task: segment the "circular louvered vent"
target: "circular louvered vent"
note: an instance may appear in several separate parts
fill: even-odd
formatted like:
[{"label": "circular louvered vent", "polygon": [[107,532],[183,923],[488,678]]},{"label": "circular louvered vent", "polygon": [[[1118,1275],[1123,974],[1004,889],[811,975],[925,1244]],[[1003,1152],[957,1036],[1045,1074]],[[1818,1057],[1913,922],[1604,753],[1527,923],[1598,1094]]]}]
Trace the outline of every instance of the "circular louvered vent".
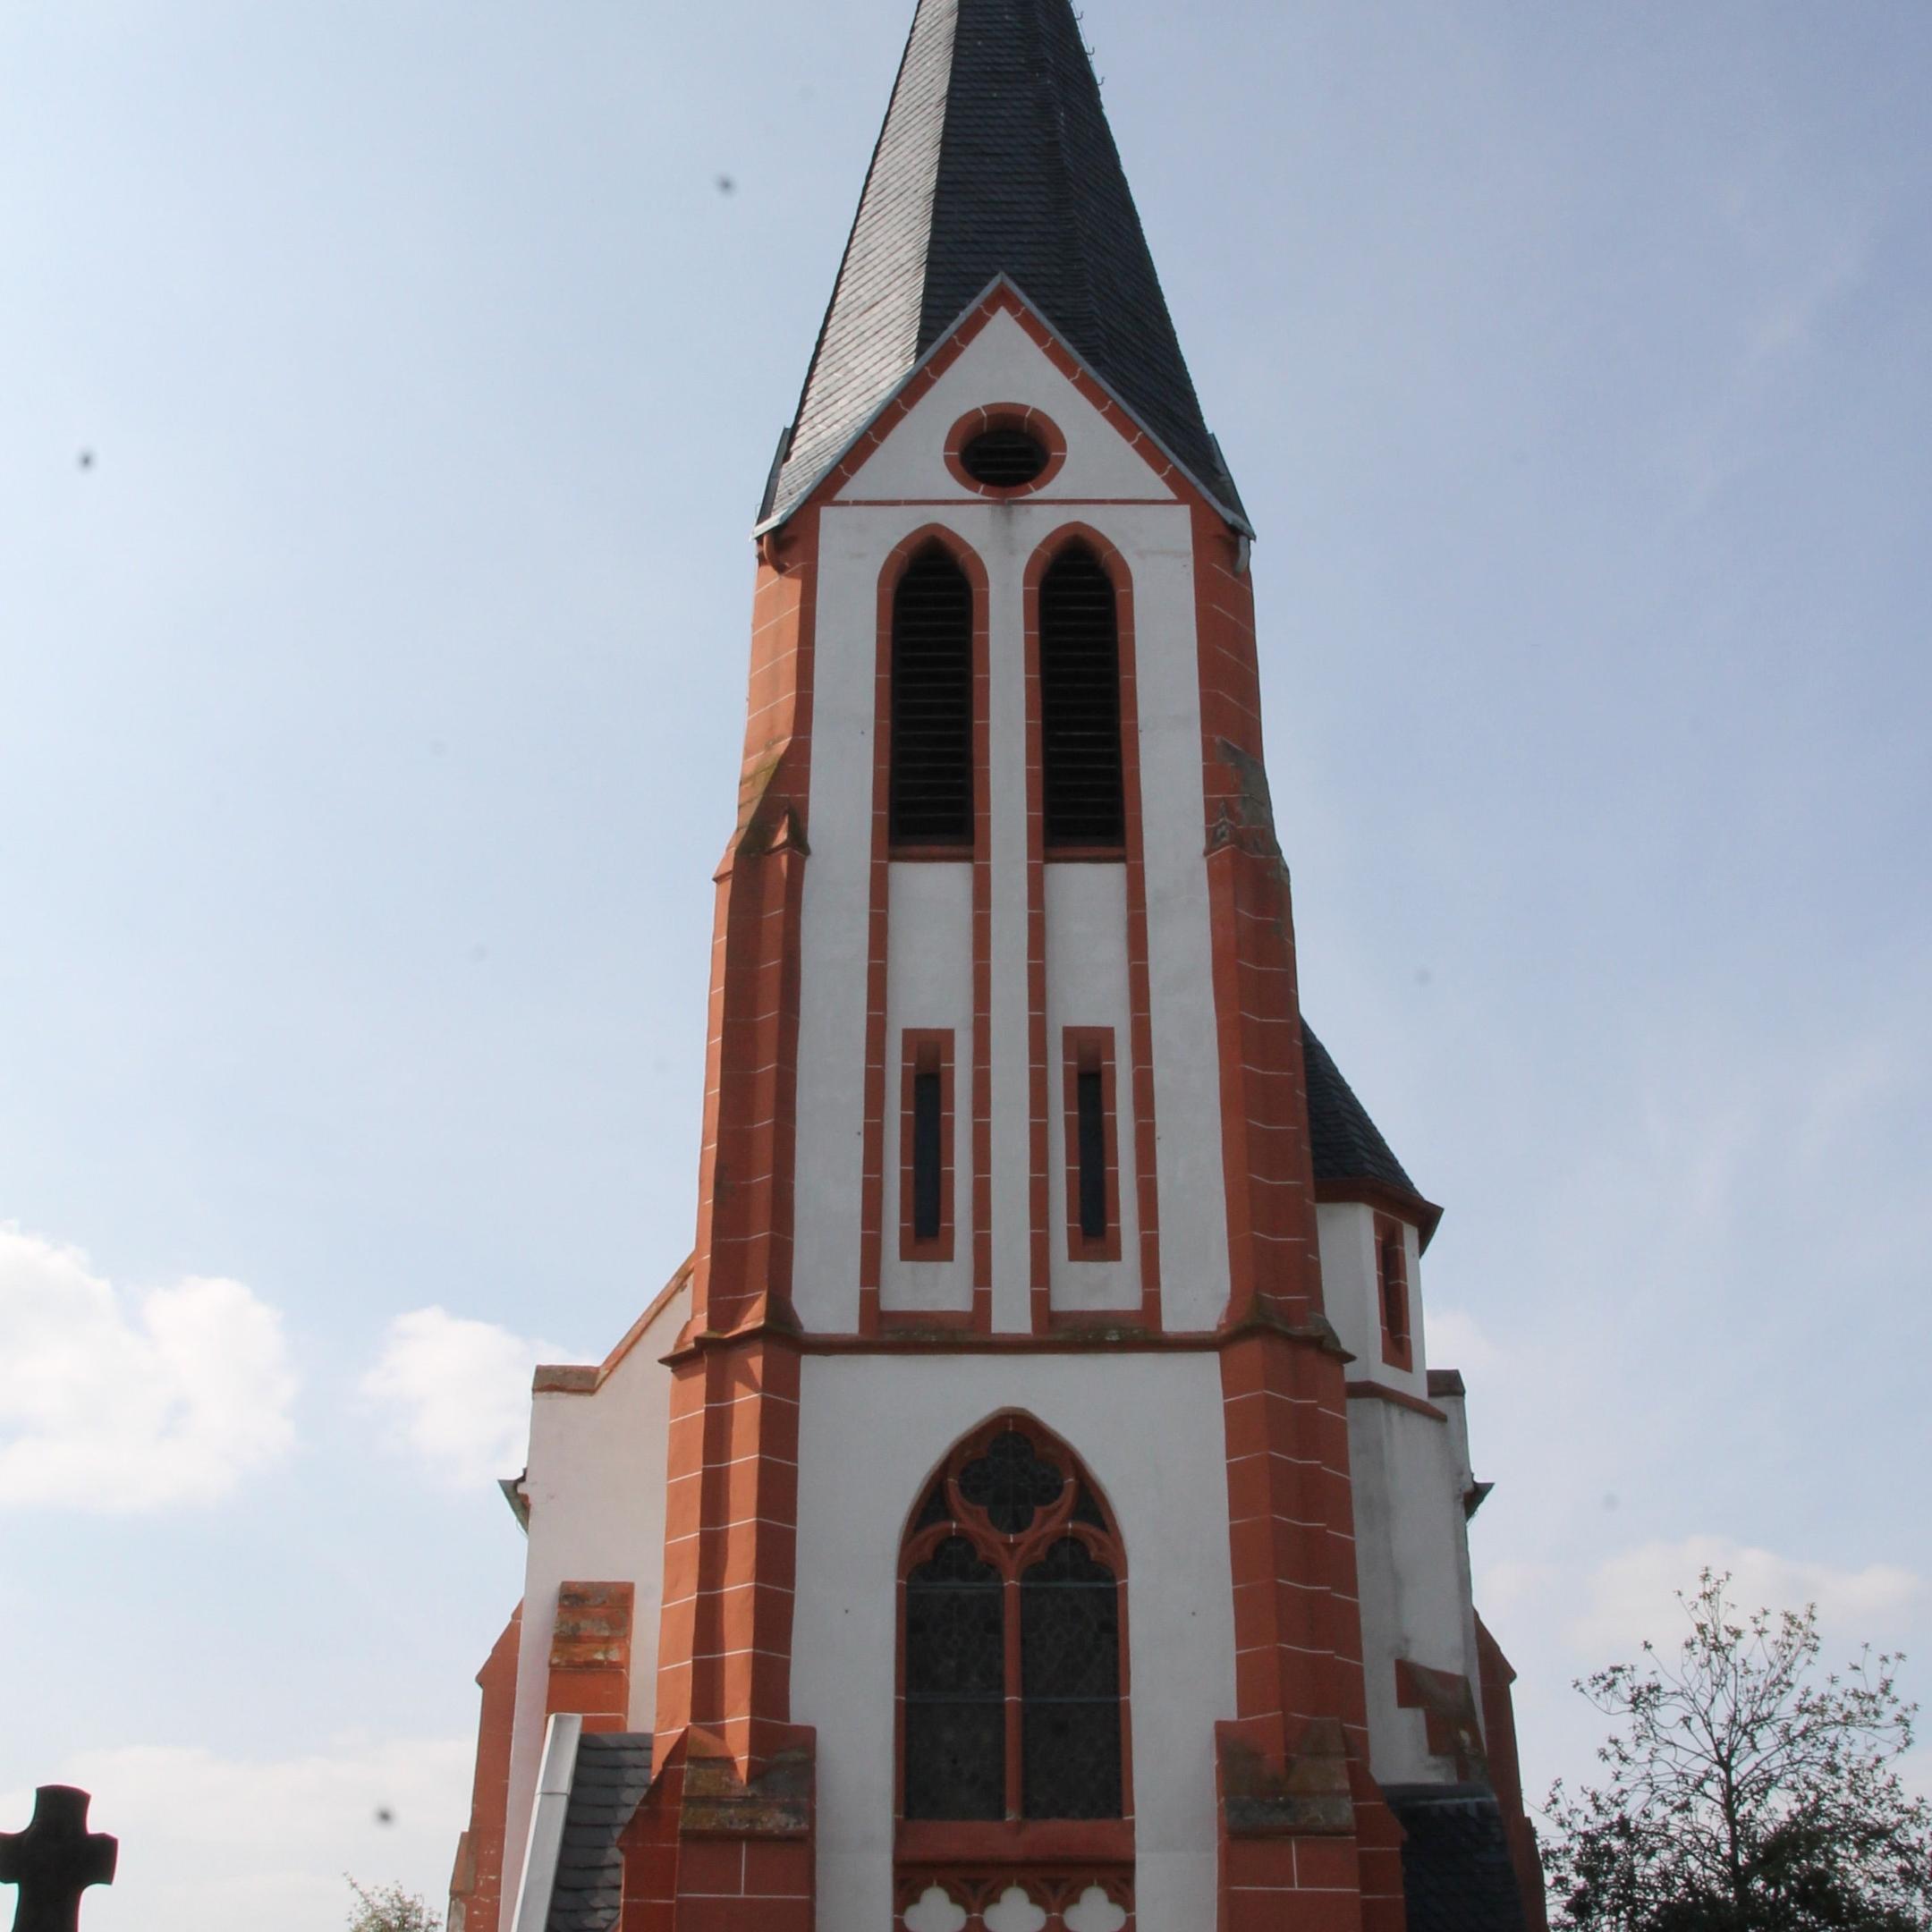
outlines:
[{"label": "circular louvered vent", "polygon": [[1042,444],[1024,429],[1015,427],[995,427],[972,438],[959,453],[961,465],[973,480],[988,488],[1011,489],[1022,487],[1039,479],[1048,464],[1048,453]]}]

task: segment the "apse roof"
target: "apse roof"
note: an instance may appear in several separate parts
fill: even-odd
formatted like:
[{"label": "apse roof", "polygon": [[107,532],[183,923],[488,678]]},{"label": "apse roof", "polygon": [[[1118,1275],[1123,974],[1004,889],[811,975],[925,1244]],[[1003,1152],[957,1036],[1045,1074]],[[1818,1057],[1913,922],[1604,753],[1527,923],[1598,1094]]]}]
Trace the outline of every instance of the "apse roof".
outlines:
[{"label": "apse roof", "polygon": [[1238,496],[1203,417],[1103,109],[1098,87],[1070,0],[920,0],[795,420],[781,446],[759,519],[761,528],[790,516],[901,384],[995,281],[1004,275],[1201,487],[1245,530]]},{"label": "apse roof", "polygon": [[609,1932],[617,1925],[622,1907],[623,1860],[617,1840],[649,1785],[654,1740],[647,1733],[586,1733],[580,1739],[551,1898],[545,1923],[546,1932]]},{"label": "apse roof", "polygon": [[1423,1230],[1426,1241],[1440,1214],[1419,1191],[1330,1055],[1303,1019],[1302,1030],[1313,1174],[1317,1182],[1370,1183],[1409,1196],[1428,1211]]}]

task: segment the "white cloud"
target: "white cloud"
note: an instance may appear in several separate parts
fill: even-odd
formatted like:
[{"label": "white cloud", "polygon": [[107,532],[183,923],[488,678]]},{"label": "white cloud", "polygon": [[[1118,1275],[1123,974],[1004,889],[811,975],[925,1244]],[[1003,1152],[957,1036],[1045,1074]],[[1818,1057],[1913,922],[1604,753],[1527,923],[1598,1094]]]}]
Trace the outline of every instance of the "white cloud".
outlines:
[{"label": "white cloud", "polygon": [[1477,1374],[1499,1367],[1504,1360],[1504,1352],[1470,1313],[1453,1307],[1435,1307],[1427,1311],[1427,1351],[1431,1364]]},{"label": "white cloud", "polygon": [[296,1387],[278,1313],[236,1280],[196,1276],[131,1297],[92,1272],[84,1253],[29,1233],[0,1223],[0,1504],[53,1505],[115,1513],[219,1501],[245,1476],[282,1458],[294,1440],[291,1412]]},{"label": "white cloud", "polygon": [[1629,1656],[1646,1638],[1672,1651],[1689,1627],[1672,1592],[1692,1589],[1702,1568],[1733,1574],[1729,1599],[1741,1609],[1798,1610],[1816,1603],[1828,1640],[1841,1643],[1883,1642],[1912,1612],[1925,1594],[1925,1580],[1900,1566],[1878,1563],[1853,1571],[1787,1557],[1716,1536],[1693,1536],[1674,1542],[1653,1541],[1626,1551],[1599,1565],[1589,1580],[1583,1613],[1568,1626],[1567,1636],[1579,1651],[1605,1661]]},{"label": "white cloud", "polygon": [[554,1344],[519,1336],[500,1326],[456,1317],[437,1306],[398,1316],[390,1325],[379,1360],[362,1379],[363,1392],[388,1410],[401,1436],[441,1477],[453,1484],[469,1485],[517,1473],[526,1459],[531,1373],[538,1361],[573,1359]]},{"label": "white cloud", "polygon": [[[207,1750],[143,1746],[78,1753],[53,1774],[93,1793],[90,1826],[121,1839],[120,1866],[113,1886],[89,1891],[82,1916],[88,1932],[253,1932],[268,1924],[284,1932],[340,1932],[352,1902],[343,1873],[369,1885],[399,1882],[441,1910],[459,1833],[466,1822],[473,1747],[466,1741],[348,1741],[323,1752],[284,1760],[253,1761],[220,1758]],[[0,1793],[0,1829],[26,1822],[31,1792]]]}]

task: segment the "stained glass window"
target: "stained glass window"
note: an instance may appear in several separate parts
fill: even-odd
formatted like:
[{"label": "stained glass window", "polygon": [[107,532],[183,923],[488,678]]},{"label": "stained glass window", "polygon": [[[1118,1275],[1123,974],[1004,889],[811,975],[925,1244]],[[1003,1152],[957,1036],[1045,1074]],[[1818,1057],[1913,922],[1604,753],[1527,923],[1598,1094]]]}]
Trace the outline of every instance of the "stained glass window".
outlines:
[{"label": "stained glass window", "polygon": [[1122,1574],[1114,1531],[1093,1489],[1067,1453],[1016,1422],[963,1447],[948,1465],[960,1511],[948,1506],[945,1475],[929,1490],[909,1535],[915,1542],[905,1588],[903,1816],[909,1819],[1096,1819],[1121,1818],[1124,1807],[1121,1663]]},{"label": "stained glass window", "polygon": [[1021,1588],[1023,1815],[1030,1818],[1088,1818],[1120,1817],[1122,1809],[1118,1593],[1114,1573],[1072,1538],[1055,1543],[1042,1560],[1026,1571]]},{"label": "stained glass window", "polygon": [[915,1818],[986,1819],[1005,1815],[1004,1694],[1005,1622],[1003,1580],[962,1536],[943,1541],[929,1560],[911,1572],[906,1586],[905,1715],[905,1817]]}]

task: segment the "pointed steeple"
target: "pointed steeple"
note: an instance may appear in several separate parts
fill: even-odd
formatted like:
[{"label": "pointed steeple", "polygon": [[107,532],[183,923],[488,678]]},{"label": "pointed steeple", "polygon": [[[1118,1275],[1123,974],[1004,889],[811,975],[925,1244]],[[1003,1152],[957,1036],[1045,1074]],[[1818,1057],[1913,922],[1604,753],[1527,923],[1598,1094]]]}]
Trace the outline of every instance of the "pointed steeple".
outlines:
[{"label": "pointed steeple", "polygon": [[1203,418],[1110,131],[1071,0],[919,0],[889,108],[794,422],[775,463],[760,525],[789,516],[911,369],[996,277],[1006,275],[1087,366],[1222,507],[1239,519],[1240,501]]}]

